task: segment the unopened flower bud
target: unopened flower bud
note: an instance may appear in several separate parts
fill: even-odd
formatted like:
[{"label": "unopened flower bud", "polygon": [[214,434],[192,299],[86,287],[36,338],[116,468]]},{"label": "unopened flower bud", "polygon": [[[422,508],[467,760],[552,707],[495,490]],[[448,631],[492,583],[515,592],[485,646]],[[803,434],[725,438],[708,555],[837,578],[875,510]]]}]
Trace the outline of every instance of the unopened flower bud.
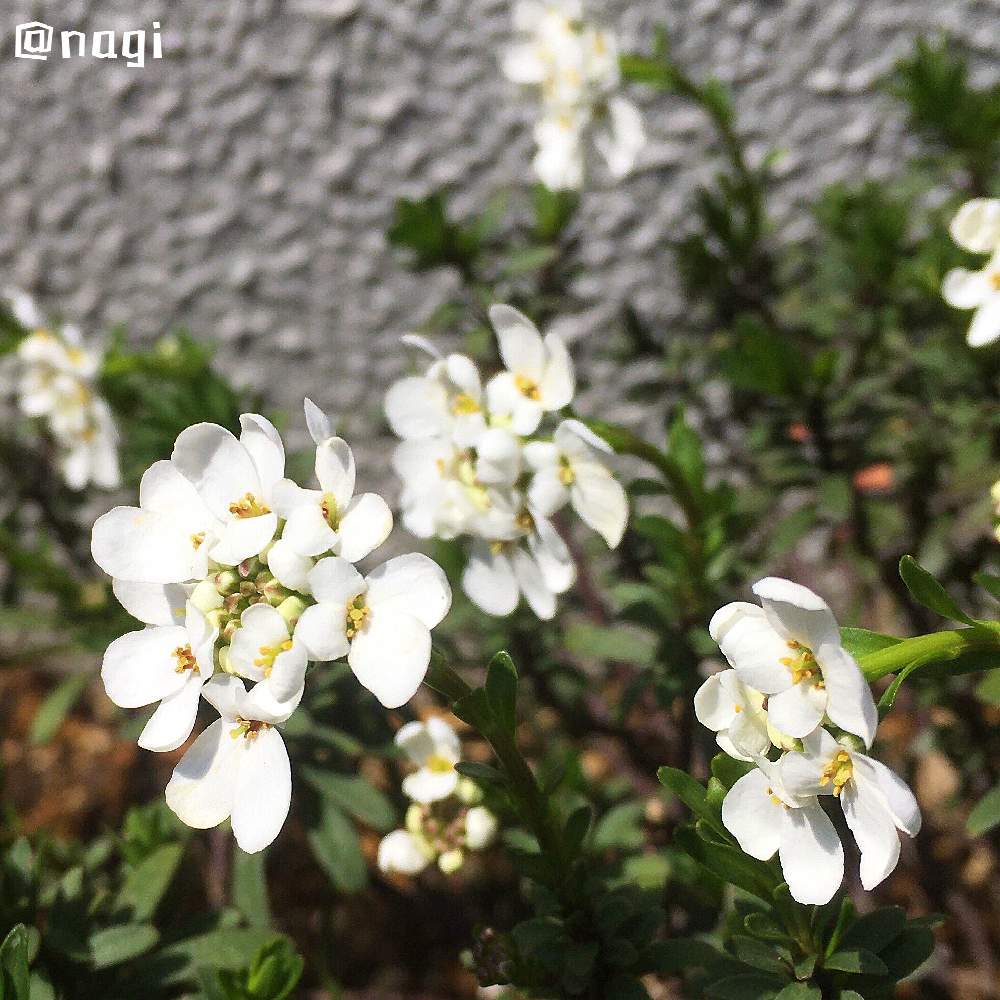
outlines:
[{"label": "unopened flower bud", "polygon": [[240,563],[237,569],[240,577],[244,579],[255,577],[262,567],[261,561],[258,557],[254,556]]},{"label": "unopened flower bud", "polygon": [[306,605],[305,601],[298,597],[294,596],[289,596],[282,601],[277,605],[277,609],[287,623],[290,629],[292,629],[305,609]]},{"label": "unopened flower bud", "polygon": [[215,587],[219,594],[228,595],[236,592],[240,584],[240,576],[232,569],[225,569],[216,574],[213,580]]},{"label": "unopened flower bud", "polygon": [[438,860],[438,865],[440,869],[444,874],[449,875],[458,871],[462,866],[464,862],[464,852],[458,848],[441,854]]},{"label": "unopened flower bud", "polygon": [[231,673],[230,658],[230,647],[227,645],[223,645],[217,652],[218,667],[223,673]]},{"label": "unopened flower bud", "polygon": [[231,618],[225,624],[221,632],[222,638],[227,642],[231,642],[234,634],[240,626],[239,618]]},{"label": "unopened flower bud", "polygon": [[222,606],[223,600],[212,579],[204,579],[197,584],[189,597],[192,604],[206,615]]},{"label": "unopened flower bud", "polygon": [[867,753],[867,748],[862,739],[853,734],[845,732],[840,732],[836,737],[838,742],[843,746],[849,750],[860,753]]}]

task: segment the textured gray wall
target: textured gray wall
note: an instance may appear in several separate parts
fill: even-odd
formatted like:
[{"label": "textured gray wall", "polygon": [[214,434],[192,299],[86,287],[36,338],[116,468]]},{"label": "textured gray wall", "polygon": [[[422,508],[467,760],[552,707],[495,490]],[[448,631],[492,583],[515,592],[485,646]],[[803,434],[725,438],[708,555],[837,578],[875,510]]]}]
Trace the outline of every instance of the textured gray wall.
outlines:
[{"label": "textured gray wall", "polygon": [[[275,405],[296,407],[304,392],[345,416],[354,440],[375,425],[381,389],[406,365],[395,338],[429,314],[453,280],[446,274],[414,278],[389,251],[383,238],[396,197],[420,195],[443,183],[456,187],[458,208],[473,210],[496,188],[528,180],[533,106],[498,71],[497,57],[510,32],[508,0],[49,0],[3,0],[0,16],[0,275],[93,331],[124,321],[135,338],[152,338],[179,323],[220,344],[221,357],[238,380],[262,391]],[[899,110],[872,85],[919,33],[945,27],[980,55],[988,77],[1000,47],[1000,8],[995,0],[635,0],[615,0],[593,10],[621,33],[625,47],[648,41],[652,23],[669,24],[678,57],[696,74],[713,72],[734,85],[742,126],[759,152],[773,145],[787,150],[776,208],[787,233],[806,222],[797,202],[829,181],[892,171],[903,144]],[[583,201],[583,271],[573,315],[563,326],[586,360],[588,339],[626,297],[667,320],[676,306],[664,241],[682,232],[691,188],[713,168],[704,156],[709,134],[699,114],[669,97],[639,92],[651,138],[638,175],[616,188],[595,189]],[[162,23],[165,57],[138,70],[94,58],[32,62],[13,59],[13,26],[34,17],[62,28],[129,30]]]}]

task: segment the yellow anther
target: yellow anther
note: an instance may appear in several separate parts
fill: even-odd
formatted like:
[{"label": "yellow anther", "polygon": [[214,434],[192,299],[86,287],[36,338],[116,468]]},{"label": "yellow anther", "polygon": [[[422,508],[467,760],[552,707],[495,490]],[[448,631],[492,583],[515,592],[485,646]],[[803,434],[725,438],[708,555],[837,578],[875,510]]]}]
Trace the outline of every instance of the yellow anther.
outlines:
[{"label": "yellow anther", "polygon": [[569,461],[565,456],[561,456],[559,462],[558,478],[563,485],[568,486],[572,485],[575,480],[575,473]]},{"label": "yellow anther", "polygon": [[742,710],[742,706],[741,705],[737,703],[738,704],[734,704],[733,708],[735,713],[738,714],[743,711]]},{"label": "yellow anther", "polygon": [[259,733],[271,728],[271,724],[257,720],[247,720],[240,717],[236,717],[237,726],[229,732],[232,739],[236,739],[242,736],[248,741],[252,741],[256,739]]},{"label": "yellow anther", "polygon": [[195,550],[199,549],[205,539],[206,535],[206,531],[201,531],[190,536],[190,540],[192,545]]},{"label": "yellow anther", "polygon": [[431,771],[435,773],[448,773],[454,769],[454,764],[450,760],[439,754],[433,754],[428,759],[425,766]]},{"label": "yellow anther", "polygon": [[535,524],[534,520],[530,512],[524,508],[516,517],[515,522],[518,528],[526,532],[530,532],[534,530]]},{"label": "yellow anther", "polygon": [[490,552],[494,555],[498,555],[503,552],[505,543],[499,540],[496,540],[489,543]]},{"label": "yellow anther", "polygon": [[229,505],[229,512],[239,518],[248,518],[260,516],[271,513],[270,509],[257,497],[253,493],[247,492],[244,497]]},{"label": "yellow anther", "polygon": [[847,782],[851,779],[853,772],[853,764],[849,753],[841,749],[831,760],[824,769],[819,782],[820,786],[824,787],[832,782],[834,796],[839,796]]},{"label": "yellow anther", "polygon": [[994,271],[990,276],[990,283],[994,291],[1000,291],[1000,271]]},{"label": "yellow anther", "polygon": [[527,398],[536,401],[540,399],[540,390],[538,385],[535,381],[520,373],[515,376],[515,385],[519,392]]},{"label": "yellow anther", "polygon": [[282,653],[292,648],[292,640],[287,640],[275,646],[261,646],[259,649],[260,657],[254,660],[254,665],[262,669],[265,678],[269,677],[273,669],[275,659]]},{"label": "yellow anther", "polygon": [[776,806],[784,806],[785,804],[774,792],[772,788],[768,786],[767,790],[767,794],[769,797],[771,802]]},{"label": "yellow anther", "polygon": [[359,595],[346,605],[345,632],[348,639],[353,639],[357,633],[362,627],[370,614],[370,610],[365,601],[364,595]]},{"label": "yellow anther", "polygon": [[327,523],[332,529],[337,530],[340,523],[340,517],[337,502],[335,496],[331,493],[327,492],[322,495],[320,506],[323,516]]},{"label": "yellow anther", "polygon": [[173,652],[173,656],[177,662],[175,669],[175,673],[182,673],[189,670],[196,674],[200,673],[197,661],[192,651],[190,644],[176,648]]},{"label": "yellow anther", "polygon": [[443,477],[447,474],[447,467],[444,459],[438,458],[435,463],[440,475]]},{"label": "yellow anther", "polygon": [[793,684],[811,680],[818,687],[823,688],[822,676],[812,650],[795,640],[788,640],[786,644],[793,652],[793,656],[781,658],[779,662],[790,670]]},{"label": "yellow anther", "polygon": [[465,415],[474,414],[480,412],[481,408],[479,404],[470,394],[464,392],[455,396],[451,404],[451,412],[455,415]]}]

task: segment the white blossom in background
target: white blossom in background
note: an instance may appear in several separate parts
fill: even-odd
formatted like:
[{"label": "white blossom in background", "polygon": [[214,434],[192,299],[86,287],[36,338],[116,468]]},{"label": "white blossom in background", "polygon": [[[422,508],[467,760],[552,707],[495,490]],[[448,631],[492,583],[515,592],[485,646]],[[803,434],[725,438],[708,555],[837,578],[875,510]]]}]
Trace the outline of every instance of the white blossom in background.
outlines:
[{"label": "white blossom in background", "polygon": [[618,45],[613,32],[586,21],[583,5],[575,0],[521,0],[514,6],[514,26],[520,37],[506,52],[502,61],[503,72],[513,82],[538,89],[541,111],[534,132],[537,150],[532,166],[544,185],[553,190],[578,190],[584,186],[590,145],[603,158],[611,176],[618,180],[630,173],[647,141],[640,111],[621,94]]},{"label": "white blossom in background", "polygon": [[805,587],[780,578],[765,578],[753,587],[763,607],[735,602],[716,612],[709,629],[732,667],[708,678],[695,696],[695,716],[716,733],[719,746],[732,757],[755,764],[754,768],[734,783],[723,801],[722,822],[746,853],[762,861],[777,855],[792,896],[802,904],[824,904],[833,897],[843,880],[844,856],[839,837],[821,802],[826,795],[837,798],[861,852],[861,881],[866,890],[876,887],[895,867],[900,853],[900,831],[914,837],[920,828],[920,813],[911,790],[891,770],[858,748],[872,746],[878,719],[871,692],[858,665],[842,646],[836,622],[826,602]]},{"label": "white blossom in background", "polygon": [[1000,199],[977,198],[965,203],[957,213],[950,226],[951,236],[960,247],[974,254],[989,254],[990,258],[985,267],[977,271],[960,268],[951,269],[945,276],[942,288],[943,297],[948,304],[959,309],[973,309],[974,313],[967,337],[968,344],[974,348],[993,343],[1000,337]]},{"label": "white blossom in background", "polygon": [[317,490],[304,489],[284,477],[285,451],[275,427],[261,415],[242,414],[239,439],[217,424],[196,424],[179,435],[170,459],[157,462],[141,477],[138,506],[115,507],[94,524],[91,549],[95,560],[112,578],[115,597],[146,628],[115,639],[106,653],[102,674],[109,697],[123,708],[160,703],[140,737],[140,746],[157,751],[177,749],[192,733],[202,696],[222,717],[199,736],[178,765],[167,789],[167,803],[189,826],[210,827],[230,818],[237,841],[245,851],[260,851],[278,834],[290,806],[289,760],[277,727],[289,719],[302,699],[310,660],[347,659],[357,678],[385,704],[400,706],[413,695],[429,667],[431,631],[447,613],[452,596],[443,571],[420,553],[397,556],[362,577],[350,561],[370,554],[387,538],[392,522],[387,504],[375,494],[355,494],[355,457],[319,408],[305,400],[306,421],[316,446]]},{"label": "white blossom in background", "polygon": [[109,490],[121,486],[118,452],[118,432],[108,405],[98,393],[96,383],[103,359],[103,348],[85,342],[79,329],[67,324],[55,331],[48,328],[44,318],[30,297],[15,291],[7,293],[6,300],[15,318],[29,333],[20,341],[16,353],[18,406],[25,415],[42,420],[57,446],[57,460],[62,477],[71,489],[81,490],[90,484]]},{"label": "white blossom in background", "polygon": [[540,619],[553,618],[559,598],[576,580],[576,564],[551,518],[567,505],[613,549],[620,542],[628,519],[627,496],[607,465],[613,450],[577,419],[560,419],[575,393],[575,376],[569,352],[557,333],[542,335],[530,319],[511,306],[496,304],[489,311],[504,369],[485,382],[473,362],[462,354],[441,355],[421,337],[404,338],[432,358],[426,373],[400,379],[386,392],[385,409],[390,425],[400,439],[391,462],[402,483],[400,502],[403,525],[418,538],[464,539],[468,556],[461,583],[466,595],[487,614],[509,616],[523,599]]},{"label": "white blossom in background", "polygon": [[494,841],[498,828],[498,821],[491,811],[479,803],[482,795],[472,782],[459,776],[455,768],[461,756],[461,743],[457,733],[441,718],[432,718],[424,722],[409,722],[397,732],[395,741],[417,770],[405,777],[402,786],[403,793],[413,801],[406,814],[405,827],[388,833],[380,842],[377,859],[378,868],[385,874],[416,875],[434,863],[447,875],[461,868],[467,852],[483,850]]}]

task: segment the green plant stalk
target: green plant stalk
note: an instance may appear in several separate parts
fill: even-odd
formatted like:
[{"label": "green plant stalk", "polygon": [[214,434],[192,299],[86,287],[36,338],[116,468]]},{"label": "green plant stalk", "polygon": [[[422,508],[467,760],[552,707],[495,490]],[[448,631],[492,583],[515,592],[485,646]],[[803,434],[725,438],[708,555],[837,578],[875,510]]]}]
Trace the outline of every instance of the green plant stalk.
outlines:
[{"label": "green plant stalk", "polygon": [[942,631],[903,640],[896,644],[859,658],[859,664],[867,680],[871,682],[906,668],[915,668],[932,663],[952,661],[967,653],[994,650],[1000,655],[1000,622],[990,621],[977,626]]}]

